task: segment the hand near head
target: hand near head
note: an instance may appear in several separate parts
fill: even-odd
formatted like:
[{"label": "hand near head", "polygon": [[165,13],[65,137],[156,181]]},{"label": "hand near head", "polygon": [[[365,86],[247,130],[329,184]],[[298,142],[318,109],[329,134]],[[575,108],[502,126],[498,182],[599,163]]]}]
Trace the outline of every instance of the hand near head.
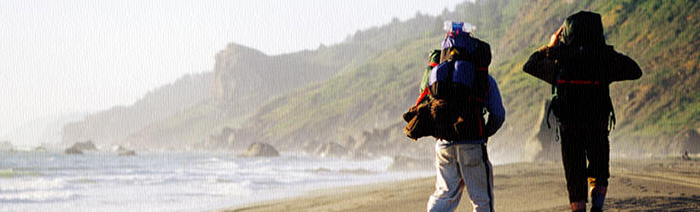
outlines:
[{"label": "hand near head", "polygon": [[555,33],[551,35],[549,43],[548,42],[547,47],[551,47],[550,48],[555,46],[559,43],[561,34],[563,30],[563,26],[561,26]]},{"label": "hand near head", "polygon": [[547,45],[543,46],[538,49],[538,51],[544,51],[547,49],[557,46],[560,41],[561,34],[563,30],[563,26],[561,26],[556,32],[551,35],[550,40]]}]

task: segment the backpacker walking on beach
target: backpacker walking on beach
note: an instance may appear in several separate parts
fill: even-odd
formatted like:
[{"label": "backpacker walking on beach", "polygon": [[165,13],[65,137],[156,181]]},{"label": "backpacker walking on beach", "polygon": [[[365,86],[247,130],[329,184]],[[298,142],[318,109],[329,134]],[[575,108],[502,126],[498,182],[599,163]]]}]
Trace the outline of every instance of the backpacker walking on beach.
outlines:
[{"label": "backpacker walking on beach", "polygon": [[[435,146],[436,154],[436,190],[429,200],[426,210],[443,212],[455,210],[460,200],[465,187],[475,211],[493,211],[493,181],[492,166],[488,158],[486,147],[487,138],[495,133],[501,126],[505,118],[505,112],[496,82],[488,73],[488,67],[491,61],[490,45],[473,37],[468,24],[460,23],[446,22],[445,26],[448,33],[442,44],[442,51],[439,65],[431,70],[428,87],[432,100],[428,103],[432,121],[431,134],[438,139]],[[484,120],[484,111],[488,111],[488,121]]]},{"label": "backpacker walking on beach", "polygon": [[561,139],[561,149],[570,204],[572,211],[585,212],[590,187],[592,206],[591,211],[602,211],[604,201],[607,191],[609,172],[609,143],[608,136],[615,123],[614,111],[609,92],[609,86],[612,82],[637,79],[641,77],[642,73],[636,62],[626,56],[615,51],[612,46],[606,46],[600,14],[582,11],[568,17],[558,31],[551,36],[550,43],[532,54],[522,70],[552,85],[554,95],[550,108],[557,117]]}]

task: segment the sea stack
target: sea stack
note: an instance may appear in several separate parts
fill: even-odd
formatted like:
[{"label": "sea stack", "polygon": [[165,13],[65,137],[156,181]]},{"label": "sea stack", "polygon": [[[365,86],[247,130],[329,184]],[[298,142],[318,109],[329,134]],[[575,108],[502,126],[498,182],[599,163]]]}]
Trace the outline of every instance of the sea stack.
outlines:
[{"label": "sea stack", "polygon": [[262,143],[252,143],[244,154],[238,155],[240,157],[277,157],[279,156],[279,152],[272,146],[268,144]]}]

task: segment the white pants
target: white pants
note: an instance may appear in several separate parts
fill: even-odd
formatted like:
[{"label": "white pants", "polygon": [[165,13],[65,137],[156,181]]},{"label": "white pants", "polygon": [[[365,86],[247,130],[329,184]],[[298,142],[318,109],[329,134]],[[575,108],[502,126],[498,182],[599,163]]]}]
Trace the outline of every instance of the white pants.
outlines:
[{"label": "white pants", "polygon": [[429,200],[427,207],[428,212],[451,212],[455,210],[461,198],[464,188],[466,188],[475,212],[489,211],[493,212],[493,181],[492,166],[488,158],[485,145],[479,144],[456,144],[450,146],[436,145],[436,165],[437,171],[436,190]]}]

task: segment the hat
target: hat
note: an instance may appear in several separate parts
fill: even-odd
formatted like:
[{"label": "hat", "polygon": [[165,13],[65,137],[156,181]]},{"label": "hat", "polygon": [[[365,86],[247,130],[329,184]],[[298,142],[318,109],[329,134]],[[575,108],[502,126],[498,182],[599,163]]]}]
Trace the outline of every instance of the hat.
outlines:
[{"label": "hat", "polygon": [[561,43],[568,45],[585,46],[600,45],[604,45],[605,43],[601,18],[599,14],[587,11],[581,11],[568,17],[562,25],[563,28],[561,36]]}]

